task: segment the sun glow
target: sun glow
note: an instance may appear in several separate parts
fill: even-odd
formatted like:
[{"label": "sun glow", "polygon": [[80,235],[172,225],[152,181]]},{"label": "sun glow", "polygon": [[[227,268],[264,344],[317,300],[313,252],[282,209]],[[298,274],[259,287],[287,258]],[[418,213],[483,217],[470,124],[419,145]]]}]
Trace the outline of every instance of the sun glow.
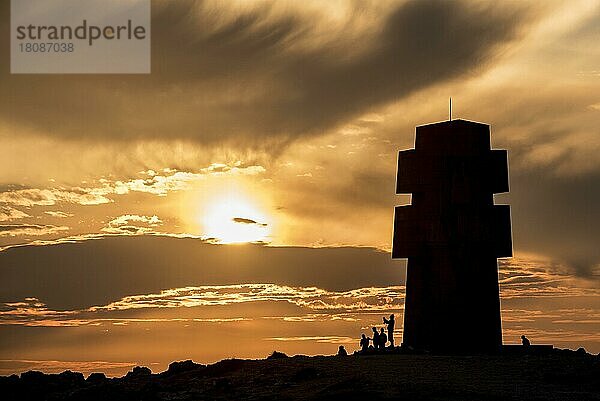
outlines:
[{"label": "sun glow", "polygon": [[204,237],[219,243],[231,244],[235,243],[264,242],[268,241],[270,235],[271,229],[267,216],[261,211],[259,207],[250,200],[239,193],[235,193],[220,197],[209,203],[203,214]]}]

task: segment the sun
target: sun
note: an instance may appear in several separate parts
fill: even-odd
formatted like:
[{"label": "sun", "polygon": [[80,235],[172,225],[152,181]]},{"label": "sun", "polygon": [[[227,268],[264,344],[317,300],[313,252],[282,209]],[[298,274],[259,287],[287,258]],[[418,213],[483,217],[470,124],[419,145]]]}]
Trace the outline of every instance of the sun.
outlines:
[{"label": "sun", "polygon": [[267,242],[269,238],[271,229],[266,214],[253,202],[247,197],[239,193],[231,193],[219,197],[209,202],[203,213],[203,218],[204,238],[212,240],[216,242],[226,244],[258,242]]}]

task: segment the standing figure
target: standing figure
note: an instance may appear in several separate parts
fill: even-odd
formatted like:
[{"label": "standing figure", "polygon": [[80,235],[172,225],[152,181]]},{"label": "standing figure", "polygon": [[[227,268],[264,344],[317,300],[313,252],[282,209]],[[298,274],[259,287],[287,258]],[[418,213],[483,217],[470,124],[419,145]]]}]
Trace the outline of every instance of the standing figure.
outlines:
[{"label": "standing figure", "polygon": [[367,352],[369,347],[369,338],[363,333],[361,337],[360,343],[361,351],[363,352]]},{"label": "standing figure", "polygon": [[524,335],[521,336],[522,344],[523,346],[527,346],[526,347],[531,345],[529,339]]},{"label": "standing figure", "polygon": [[387,342],[387,336],[386,336],[384,328],[379,329],[381,330],[379,336],[380,348],[384,350]]},{"label": "standing figure", "polygon": [[394,314],[390,314],[389,320],[384,317],[383,316],[383,321],[387,326],[387,333],[388,339],[390,343],[390,347],[393,348],[394,346],[394,337],[393,337],[395,322],[395,318]]},{"label": "standing figure", "polygon": [[373,335],[372,341],[375,349],[379,349],[380,345],[380,336],[378,332],[376,327],[372,327]]}]

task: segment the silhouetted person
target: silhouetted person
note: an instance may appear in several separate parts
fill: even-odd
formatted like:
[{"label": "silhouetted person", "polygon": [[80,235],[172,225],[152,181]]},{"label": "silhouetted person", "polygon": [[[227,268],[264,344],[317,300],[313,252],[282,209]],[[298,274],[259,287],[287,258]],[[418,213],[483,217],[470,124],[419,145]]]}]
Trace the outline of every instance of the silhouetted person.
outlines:
[{"label": "silhouetted person", "polygon": [[363,333],[361,337],[360,343],[361,349],[364,353],[365,352],[368,350],[369,346],[369,338]]},{"label": "silhouetted person", "polygon": [[343,345],[340,345],[338,349],[338,351],[337,355],[340,356],[346,356],[348,355],[346,350],[345,349]]},{"label": "silhouetted person", "polygon": [[378,332],[376,327],[374,327],[372,328],[373,332],[373,337],[372,339],[373,345],[375,349],[379,349],[380,345],[380,336]]},{"label": "silhouetted person", "polygon": [[379,333],[380,348],[383,349],[385,348],[387,341],[387,336],[386,336],[384,328],[381,328],[380,335]]},{"label": "silhouetted person", "polygon": [[390,347],[394,348],[394,339],[393,335],[395,323],[395,318],[394,314],[391,314],[389,320],[384,317],[383,316],[383,321],[387,326],[387,331],[388,339],[390,343]]},{"label": "silhouetted person", "polygon": [[527,346],[526,347],[531,345],[530,341],[529,340],[525,335],[523,335],[521,336],[522,344],[523,346]]}]

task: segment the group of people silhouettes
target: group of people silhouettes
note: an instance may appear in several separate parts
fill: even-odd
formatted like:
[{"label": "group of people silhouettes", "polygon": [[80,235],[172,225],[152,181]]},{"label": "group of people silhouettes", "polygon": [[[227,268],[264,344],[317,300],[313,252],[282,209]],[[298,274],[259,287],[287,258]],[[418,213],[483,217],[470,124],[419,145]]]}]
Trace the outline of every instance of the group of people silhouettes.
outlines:
[{"label": "group of people silhouettes", "polygon": [[361,337],[360,342],[361,351],[366,352],[370,350],[382,350],[386,348],[386,344],[387,344],[389,340],[389,347],[392,348],[394,347],[394,337],[395,319],[394,314],[391,314],[389,318],[383,317],[383,322],[386,326],[387,330],[387,336],[385,330],[383,327],[378,331],[377,327],[372,327],[373,335],[372,337],[368,337],[363,333]]},{"label": "group of people silhouettes", "polygon": [[[387,348],[391,349],[395,348],[394,339],[395,317],[392,313],[389,318],[383,317],[383,322],[386,326],[386,329],[382,328],[372,327],[373,337],[368,337],[363,333],[359,342],[360,348],[360,352],[355,352],[355,354],[360,353],[371,353],[377,351],[384,350]],[[521,335],[521,341],[523,346],[528,347],[531,345],[530,340],[525,335]],[[337,356],[347,356],[348,354],[343,345],[339,345]],[[389,347],[387,344],[389,341]]]}]

